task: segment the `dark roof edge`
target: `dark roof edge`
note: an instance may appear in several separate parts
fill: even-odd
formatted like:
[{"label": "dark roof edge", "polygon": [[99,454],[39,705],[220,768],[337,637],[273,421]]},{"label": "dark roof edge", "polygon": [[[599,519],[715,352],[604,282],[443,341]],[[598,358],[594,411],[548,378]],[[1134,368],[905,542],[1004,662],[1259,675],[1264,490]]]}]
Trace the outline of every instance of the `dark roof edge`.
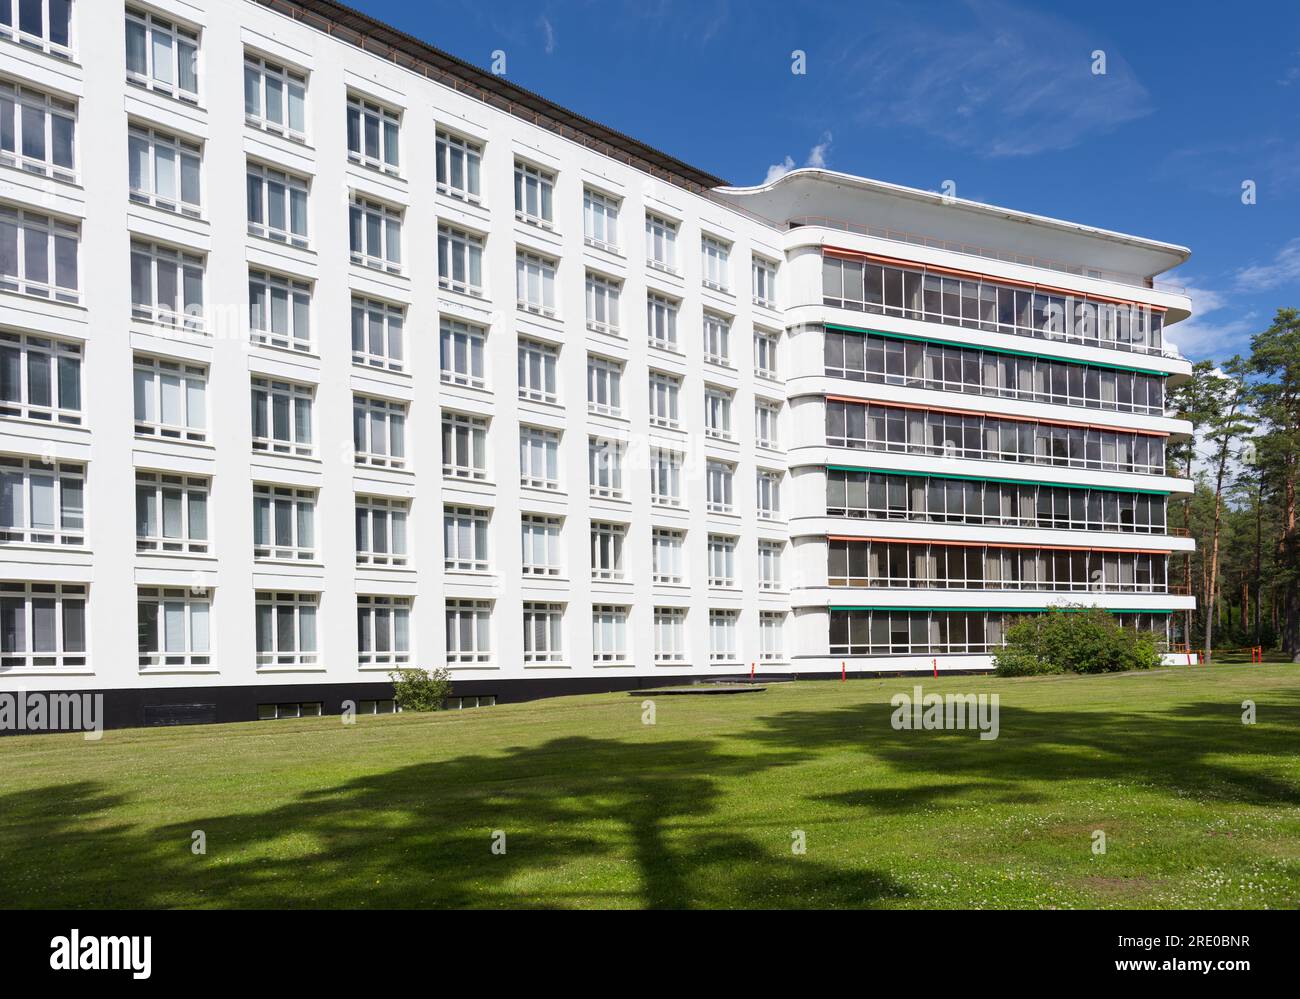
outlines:
[{"label": "dark roof edge", "polygon": [[261,5],[474,98],[668,182],[701,194],[729,182],[589,119],[341,3],[330,0],[254,0]]}]

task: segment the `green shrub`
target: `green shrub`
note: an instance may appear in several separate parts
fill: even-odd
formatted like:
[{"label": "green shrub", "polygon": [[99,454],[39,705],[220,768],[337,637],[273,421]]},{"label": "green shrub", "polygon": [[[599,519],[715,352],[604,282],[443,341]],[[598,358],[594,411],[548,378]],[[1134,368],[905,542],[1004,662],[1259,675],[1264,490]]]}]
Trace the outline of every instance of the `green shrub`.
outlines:
[{"label": "green shrub", "polygon": [[1041,675],[1068,672],[1093,674],[1151,668],[1161,664],[1161,656],[1153,636],[1120,626],[1113,615],[1100,608],[1057,608],[1016,620],[1007,631],[1006,644],[994,657],[995,672],[1001,676]]},{"label": "green shrub", "polygon": [[451,691],[448,669],[442,668],[431,671],[413,667],[393,671],[389,675],[394,687],[394,699],[399,708],[405,711],[424,712],[441,710]]}]

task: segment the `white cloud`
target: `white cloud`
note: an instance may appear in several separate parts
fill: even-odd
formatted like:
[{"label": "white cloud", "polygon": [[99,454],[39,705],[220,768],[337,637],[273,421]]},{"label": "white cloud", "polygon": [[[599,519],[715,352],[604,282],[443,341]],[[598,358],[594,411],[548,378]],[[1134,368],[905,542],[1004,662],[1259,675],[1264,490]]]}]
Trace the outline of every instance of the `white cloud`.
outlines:
[{"label": "white cloud", "polygon": [[1300,237],[1296,237],[1284,245],[1274,256],[1273,260],[1266,264],[1248,266],[1238,270],[1235,276],[1236,287],[1246,291],[1259,291],[1274,288],[1281,285],[1300,281]]},{"label": "white cloud", "polygon": [[[825,132],[818,143],[811,147],[804,162],[805,167],[826,168],[828,164],[828,154],[833,138],[830,132]],[[763,184],[770,184],[796,168],[796,163],[793,157],[786,155],[781,162],[769,166]]]},{"label": "white cloud", "polygon": [[1248,349],[1250,336],[1258,331],[1256,312],[1234,313],[1227,317],[1215,318],[1215,314],[1224,312],[1231,304],[1227,295],[1212,289],[1187,285],[1185,290],[1191,300],[1191,318],[1172,325],[1165,332],[1164,338],[1167,345],[1175,347],[1185,356],[1195,360],[1207,357],[1223,359]]},{"label": "white cloud", "polygon": [[551,55],[555,51],[556,43],[556,35],[554,27],[549,18],[543,15],[539,19],[539,25],[542,29],[544,41],[544,50],[547,55]]}]

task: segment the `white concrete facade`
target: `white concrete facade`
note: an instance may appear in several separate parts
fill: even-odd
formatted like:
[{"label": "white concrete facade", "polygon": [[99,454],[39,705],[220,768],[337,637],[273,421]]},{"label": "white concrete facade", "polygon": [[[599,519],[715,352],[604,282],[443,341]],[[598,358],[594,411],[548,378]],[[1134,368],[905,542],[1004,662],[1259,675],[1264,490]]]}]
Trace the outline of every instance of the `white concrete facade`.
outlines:
[{"label": "white concrete facade", "polygon": [[[1158,475],[828,446],[826,396],[1178,435],[1190,428],[1164,416],[827,376],[823,323],[1185,378],[1189,363],[1163,352],[1136,352],[827,306],[822,254],[873,255],[1161,309],[1168,323],[1189,314],[1186,296],[1152,287],[1149,279],[1187,256],[1181,249],[815,171],[799,171],[766,188],[715,190],[654,152],[611,151],[598,133],[537,122],[350,41],[355,24],[328,35],[334,5],[276,0],[72,2],[67,45],[62,0],[39,0],[42,36],[0,25],[0,84],[27,89],[19,122],[46,135],[2,156],[0,333],[6,334],[0,456],[5,458],[0,689],[253,689],[256,701],[277,702],[276,688],[357,689],[384,681],[393,664],[450,665],[457,690],[486,692],[569,681],[590,690],[691,675],[808,671],[929,669],[932,656],[836,654],[829,638],[830,606],[1038,608],[1064,600],[1167,613],[1190,601],[1164,592],[1063,592],[829,586],[826,538],[857,535],[922,540],[1183,551],[1191,542],[1170,535],[901,522],[827,516],[827,465],[1176,493],[1190,484]],[[358,557],[358,506],[374,514],[406,504],[406,544],[401,556]],[[400,350],[353,346],[353,307],[360,298],[401,325]],[[450,416],[487,421],[480,467],[450,460],[442,428]],[[440,344],[460,323],[483,332],[482,368],[457,369]],[[590,439],[622,442],[621,489],[591,482]],[[488,612],[486,648],[462,644],[446,612],[466,601]],[[621,564],[593,572],[593,523],[624,528]],[[682,456],[676,501],[657,502],[651,489],[654,452]],[[477,191],[436,167],[467,143],[479,151]],[[277,294],[265,336],[252,329],[250,284],[265,275]],[[465,233],[481,243],[481,279],[461,272],[446,255]],[[591,277],[619,285],[617,326],[589,305]],[[681,570],[652,561],[654,530],[681,532]],[[676,346],[654,341],[654,303],[674,306]],[[485,529],[468,518],[447,551],[446,518],[451,509],[488,512]],[[349,157],[349,102],[375,125]],[[676,230],[670,264],[650,260],[661,220]],[[618,405],[590,396],[611,366],[621,369]],[[612,240],[592,219],[591,194],[618,212]],[[734,572],[710,563],[710,539],[734,542]],[[938,239],[997,247],[1020,260],[984,259]],[[284,111],[248,113],[245,89],[262,73],[256,94]],[[940,655],[940,668],[982,668],[988,656]],[[536,517],[532,560],[521,562],[523,517]],[[926,233],[927,246],[845,223]],[[353,432],[359,406],[369,423],[360,453]],[[191,315],[176,323],[159,303],[171,299]],[[607,608],[625,608],[626,627],[594,628],[613,619]],[[75,119],[72,164],[66,164],[67,117]],[[1076,263],[1084,273],[1063,273],[1047,260]],[[250,176],[263,210],[251,220]],[[153,309],[140,302],[146,265]],[[675,415],[660,405],[676,381]]]}]

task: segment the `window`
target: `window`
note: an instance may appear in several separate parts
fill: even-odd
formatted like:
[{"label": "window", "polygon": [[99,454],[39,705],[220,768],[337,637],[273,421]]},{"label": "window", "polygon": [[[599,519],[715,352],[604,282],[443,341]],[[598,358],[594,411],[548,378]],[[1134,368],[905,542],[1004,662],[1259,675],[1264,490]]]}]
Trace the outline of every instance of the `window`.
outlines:
[{"label": "window", "polygon": [[563,661],[562,642],[562,627],[563,605],[556,603],[523,602],[523,632],[524,646],[523,659],[526,664],[557,663]]},{"label": "window", "polygon": [[475,203],[480,200],[480,179],[482,152],[481,145],[441,130],[436,133],[436,183],[438,192]]},{"label": "window", "polygon": [[353,411],[353,426],[355,461],[357,465],[402,469],[406,466],[405,435],[407,403],[392,401],[354,394]]},{"label": "window", "polygon": [[78,267],[79,226],[58,220],[46,215],[0,204],[0,290],[71,303],[80,302]]},{"label": "window", "polygon": [[586,319],[588,328],[595,331],[617,335],[619,328],[619,303],[621,288],[621,283],[616,280],[588,271],[586,275]]},{"label": "window", "polygon": [[355,517],[357,564],[364,565],[401,567],[408,563],[408,543],[407,532],[409,503],[404,500],[373,496],[357,496],[355,504]]},{"label": "window", "polygon": [[736,538],[724,535],[710,534],[708,538],[708,586],[727,588],[736,586],[735,556],[736,546]]},{"label": "window", "polygon": [[623,552],[627,529],[626,525],[593,521],[590,528],[591,546],[591,567],[593,580],[622,580],[624,575],[623,562]]},{"label": "window", "polygon": [[486,419],[444,411],[442,421],[442,439],[443,475],[447,477],[487,480],[486,458],[486,439],[488,423]]},{"label": "window", "polygon": [[589,441],[589,486],[590,496],[609,499],[622,499],[624,494],[623,489],[623,453],[626,447],[620,441],[591,437]]},{"label": "window", "polygon": [[350,245],[352,263],[396,274],[401,273],[401,236],[402,214],[400,210],[354,194],[350,206]]},{"label": "window", "polygon": [[484,600],[456,600],[450,599],[445,602],[447,662],[453,664],[478,664],[491,662],[490,627],[492,603]]},{"label": "window", "polygon": [[735,662],[738,658],[737,625],[739,614],[738,610],[710,610],[710,662]]},{"label": "window", "polygon": [[24,419],[73,425],[81,424],[81,386],[82,348],[81,344],[46,337],[0,330],[0,417]]},{"label": "window", "polygon": [[784,661],[786,657],[784,650],[784,627],[786,615],[784,612],[768,611],[760,611],[759,617],[760,627],[760,661]]},{"label": "window", "polygon": [[625,606],[603,605],[594,605],[592,609],[592,637],[593,663],[626,663],[629,659],[627,636],[627,627],[629,608]]},{"label": "window", "polygon": [[681,608],[655,607],[654,612],[654,659],[656,663],[677,663],[684,662],[686,658],[685,641],[685,626],[686,610]]},{"label": "window", "polygon": [[201,199],[201,148],[198,143],[182,139],[159,130],[133,125],[128,130],[129,195],[131,201],[199,218]]},{"label": "window", "polygon": [[777,265],[755,255],[752,259],[752,291],[754,304],[775,308],[776,303],[776,283]]},{"label": "window", "polygon": [[52,669],[86,667],[86,608],[87,586],[79,584],[0,582],[0,668],[6,671],[43,672]]},{"label": "window", "polygon": [[441,287],[479,297],[484,295],[482,264],[484,241],[482,237],[450,226],[438,225],[438,263],[439,283]]},{"label": "window", "polygon": [[398,174],[400,161],[399,150],[400,113],[354,94],[349,94],[347,99],[346,124],[349,159],[370,168],[392,174]]},{"label": "window", "polygon": [[445,506],[443,518],[444,554],[444,568],[449,571],[466,572],[486,572],[489,568],[489,536],[490,510],[456,506]]},{"label": "window", "polygon": [[71,58],[71,14],[72,0],[4,0],[0,5],[0,36],[20,44],[38,49],[63,58]]},{"label": "window", "polygon": [[781,509],[780,498],[780,489],[782,476],[780,472],[760,469],[757,473],[757,493],[758,513],[759,519],[779,519]]},{"label": "window", "polygon": [[681,380],[675,376],[652,371],[649,376],[649,417],[651,425],[673,429],[679,428],[679,401]]},{"label": "window", "polygon": [[677,320],[678,304],[674,301],[651,292],[647,297],[647,327],[650,345],[675,352],[677,351]]},{"label": "window", "polygon": [[779,337],[777,333],[755,330],[754,335],[754,358],[755,374],[759,377],[774,379],[778,377],[777,349]]},{"label": "window", "polygon": [[702,265],[702,282],[707,287],[725,292],[729,290],[729,262],[730,244],[706,235],[701,237]]},{"label": "window", "polygon": [[250,329],[253,342],[283,349],[307,352],[312,349],[310,314],[311,288],[308,283],[263,271],[249,270]]},{"label": "window", "polygon": [[175,473],[136,470],[136,552],[192,554],[208,554],[210,550],[208,526],[208,507],[210,484],[209,478]]},{"label": "window", "polygon": [[561,572],[559,550],[561,527],[561,519],[557,517],[525,514],[521,517],[522,562],[520,571],[526,575],[559,576]]},{"label": "window", "polygon": [[517,304],[520,309],[547,316],[554,316],[556,308],[555,285],[557,265],[555,261],[527,252],[517,251],[516,267]]},{"label": "window", "polygon": [[559,347],[522,337],[518,341],[517,353],[518,393],[520,398],[540,402],[553,403],[557,402],[557,370]]},{"label": "window", "polygon": [[305,105],[306,75],[251,54],[246,54],[244,68],[245,114],[248,125],[289,137],[298,141],[305,141]]},{"label": "window", "polygon": [[650,454],[651,490],[651,500],[653,504],[676,507],[682,505],[681,477],[683,454],[660,448],[652,448]]},{"label": "window", "polygon": [[206,368],[202,366],[136,355],[134,362],[134,414],[136,435],[200,442],[206,440]]},{"label": "window", "polygon": [[312,429],[313,390],[310,386],[258,377],[253,377],[251,383],[252,415],[252,446],[254,450],[310,457],[314,452]]},{"label": "window", "polygon": [[410,614],[412,601],[410,597],[365,595],[357,595],[358,663],[359,667],[376,666],[399,666],[410,663]]},{"label": "window", "polygon": [[618,234],[619,200],[590,188],[584,188],[584,237],[586,244],[617,253],[619,243]]},{"label": "window", "polygon": [[676,273],[676,245],[677,223],[653,214],[647,214],[645,219],[646,249],[647,262],[651,267]]},{"label": "window", "polygon": [[479,388],[485,387],[485,374],[484,355],[486,332],[483,328],[443,317],[440,324],[440,365],[441,379],[444,383]]},{"label": "window", "polygon": [[[0,164],[64,181],[76,181],[75,139],[78,107],[75,102],[6,81],[0,81]],[[0,20],[0,33],[4,26]]]},{"label": "window", "polygon": [[589,354],[587,362],[587,387],[588,409],[590,413],[607,416],[622,416],[621,393],[621,381],[623,366],[621,362]]},{"label": "window", "polygon": [[726,440],[733,439],[731,419],[732,393],[715,387],[707,387],[705,394],[705,422],[706,436]]},{"label": "window", "polygon": [[44,462],[39,459],[0,455],[0,543],[76,546],[84,545],[85,466],[71,462]]},{"label": "window", "polygon": [[259,668],[269,667],[290,668],[317,667],[319,663],[317,632],[318,594],[309,593],[258,591],[256,595],[256,663]]},{"label": "window", "polygon": [[761,540],[758,544],[758,554],[759,586],[760,590],[780,590],[782,586],[782,560],[784,544],[778,541]]},{"label": "window", "polygon": [[534,427],[524,427],[520,428],[520,481],[522,486],[551,490],[559,490],[558,465],[558,451],[560,436],[557,432]]},{"label": "window", "polygon": [[[352,349],[353,365],[398,372],[404,370],[404,307],[353,295],[351,305]],[[448,323],[443,320],[444,329]]]},{"label": "window", "polygon": [[517,219],[549,229],[553,224],[553,203],[554,175],[516,160],[514,175],[514,193],[515,213]]},{"label": "window", "polygon": [[205,332],[204,303],[204,259],[199,255],[155,244],[133,241],[131,245],[131,285],[132,317],[138,320],[162,326],[181,327],[188,331]]},{"label": "window", "polygon": [[[193,103],[198,103],[198,32],[128,5],[125,11],[127,79],[130,83]],[[51,21],[55,7],[63,6],[61,21],[66,22],[68,3],[59,4],[50,0]],[[0,3],[0,21],[4,21],[4,12],[10,3]],[[34,5],[29,0],[20,4],[24,8]],[[66,25],[62,29],[66,46]]]},{"label": "window", "polygon": [[[247,213],[249,234],[301,248],[308,246],[307,200],[308,196],[308,183],[306,179],[250,162],[247,167]],[[355,254],[357,244],[354,238],[353,249]]]},{"label": "window", "polygon": [[706,361],[723,366],[730,367],[730,320],[723,316],[705,311],[703,319],[704,345],[704,353]]},{"label": "window", "polygon": [[258,560],[283,561],[312,561],[316,558],[315,539],[315,518],[316,494],[315,490],[257,483],[253,488],[254,544],[254,558]]},{"label": "window", "polygon": [[664,528],[653,528],[652,533],[652,578],[654,583],[679,585],[684,583],[683,551],[685,535],[683,531]]},{"label": "window", "polygon": [[778,422],[781,408],[780,403],[761,400],[755,403],[755,442],[757,446],[775,450],[779,447]]},{"label": "window", "polygon": [[734,512],[733,482],[734,476],[734,466],[728,463],[712,460],[707,462],[706,481],[706,503],[708,512],[729,514]]},{"label": "window", "polygon": [[211,598],[206,593],[189,588],[140,587],[137,591],[138,627],[138,664],[141,669],[203,667],[211,664]]}]

